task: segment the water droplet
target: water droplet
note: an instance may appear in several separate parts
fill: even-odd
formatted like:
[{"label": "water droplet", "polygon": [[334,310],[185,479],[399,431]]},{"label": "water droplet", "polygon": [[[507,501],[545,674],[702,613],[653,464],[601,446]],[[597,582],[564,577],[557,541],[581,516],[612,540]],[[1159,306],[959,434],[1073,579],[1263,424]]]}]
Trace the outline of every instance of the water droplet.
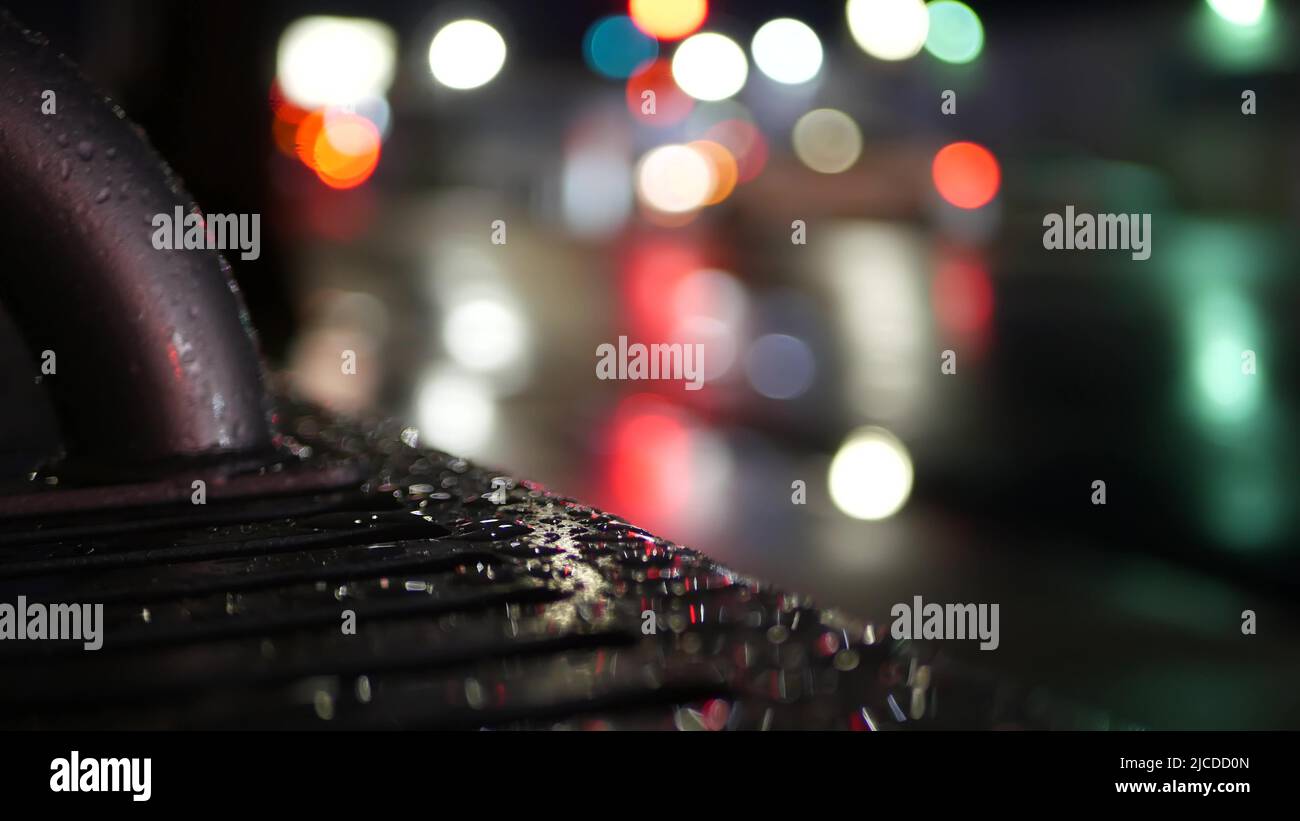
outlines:
[{"label": "water droplet", "polygon": [[479,520],[462,520],[456,523],[454,537],[468,541],[492,541],[512,538],[530,533],[532,528],[517,521],[492,518]]},{"label": "water droplet", "polygon": [[88,141],[84,140],[79,142],[76,148],[76,151],[79,157],[83,160],[88,161],[92,159],[94,154],[94,145]]}]

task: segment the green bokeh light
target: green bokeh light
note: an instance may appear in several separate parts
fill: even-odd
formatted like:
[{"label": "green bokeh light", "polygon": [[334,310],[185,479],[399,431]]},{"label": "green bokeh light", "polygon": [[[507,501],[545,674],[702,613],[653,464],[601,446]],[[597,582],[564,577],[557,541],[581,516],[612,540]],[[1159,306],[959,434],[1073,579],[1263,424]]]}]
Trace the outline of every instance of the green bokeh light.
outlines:
[{"label": "green bokeh light", "polygon": [[1252,71],[1279,67],[1289,61],[1289,33],[1278,24],[1272,7],[1266,4],[1259,6],[1257,14],[1226,3],[1220,9],[1211,3],[1202,7],[1200,15],[1196,15],[1192,33],[1194,46],[1201,55],[1220,69],[1231,71]]},{"label": "green bokeh light", "polygon": [[1267,0],[1207,0],[1208,5],[1222,18],[1229,23],[1240,26],[1252,26],[1257,24],[1264,15],[1267,5]]},{"label": "green bokeh light", "polygon": [[1227,288],[1206,291],[1197,296],[1190,312],[1189,340],[1193,346],[1192,377],[1197,393],[1197,406],[1208,422],[1229,424],[1249,421],[1259,409],[1262,397],[1260,373],[1243,373],[1243,352],[1257,352],[1260,329],[1254,308],[1239,293]]},{"label": "green bokeh light", "polygon": [[930,25],[924,47],[932,55],[943,62],[961,64],[972,62],[981,53],[984,42],[984,34],[982,24],[978,16],[970,7],[956,0],[937,0],[928,5]]},{"label": "green bokeh light", "polygon": [[[1244,551],[1281,548],[1280,538],[1291,525],[1290,502],[1296,492],[1295,472],[1285,460],[1290,441],[1281,404],[1272,387],[1269,372],[1277,367],[1272,352],[1272,333],[1262,297],[1287,265],[1277,254],[1281,236],[1276,229],[1235,221],[1183,218],[1166,223],[1163,263],[1173,309],[1179,320],[1184,365],[1181,404],[1190,425],[1180,450],[1187,460],[1183,469],[1193,491],[1189,500],[1208,537],[1231,550]],[[1253,370],[1244,367],[1243,352],[1254,352]]]}]

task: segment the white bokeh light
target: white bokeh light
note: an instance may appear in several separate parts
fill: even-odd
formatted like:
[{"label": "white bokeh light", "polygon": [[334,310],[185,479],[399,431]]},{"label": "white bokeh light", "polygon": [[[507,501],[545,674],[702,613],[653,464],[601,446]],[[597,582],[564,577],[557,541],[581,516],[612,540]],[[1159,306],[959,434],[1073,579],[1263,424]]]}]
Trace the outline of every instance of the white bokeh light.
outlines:
[{"label": "white bokeh light", "polygon": [[703,207],[713,189],[713,170],[708,160],[693,148],[683,145],[667,145],[654,149],[646,154],[639,164],[637,172],[637,192],[642,201],[654,209],[667,213],[684,213]]},{"label": "white bokeh light", "polygon": [[807,113],[797,121],[792,133],[792,144],[797,157],[808,167],[820,173],[831,174],[843,172],[852,166],[859,158],[863,144],[861,132],[856,124],[846,113],[833,109],[817,109]]},{"label": "white bokeh light", "polygon": [[744,85],[748,75],[748,63],[744,51],[734,40],[718,33],[702,33],[690,37],[679,46],[672,60],[672,71],[675,81],[682,90],[696,99],[709,101],[722,100],[739,92]]},{"label": "white bokeh light", "polygon": [[392,83],[395,63],[396,39],[392,30],[382,22],[365,19],[319,16],[300,18],[286,28],[279,40],[277,52],[277,80],[284,95],[297,105],[307,108],[334,105],[351,105],[371,97],[382,97]]},{"label": "white bokeh light", "polygon": [[765,23],[755,34],[751,44],[751,50],[755,63],[762,72],[773,80],[785,84],[800,84],[812,80],[820,70],[823,60],[822,44],[814,30],[802,22],[791,18],[778,18]]},{"label": "white bokeh light", "polygon": [[496,299],[480,298],[457,305],[450,310],[443,328],[443,342],[454,361],[467,370],[481,372],[496,372],[517,366],[524,355],[528,341],[528,332],[521,312],[514,306]]},{"label": "white bokeh light", "polygon": [[417,414],[421,442],[448,451],[470,456],[478,456],[488,445],[497,425],[497,407],[491,392],[479,378],[440,368],[428,374],[422,382],[417,395]]},{"label": "white bokeh light", "polygon": [[632,166],[624,151],[617,148],[598,145],[586,145],[570,149],[565,158],[561,186],[561,200],[564,219],[569,228],[578,236],[599,238],[613,234],[623,225],[631,212],[633,203]]},{"label": "white bokeh light", "polygon": [[850,517],[866,520],[884,519],[896,513],[910,496],[913,480],[913,466],[906,449],[899,440],[883,428],[865,427],[852,433],[841,446],[831,463],[828,479],[830,495],[837,508]]},{"label": "white bokeh light", "polygon": [[903,60],[916,55],[923,48],[929,29],[929,13],[923,0],[848,0],[846,10],[850,31],[856,43],[868,54],[878,59],[892,61]]},{"label": "white bokeh light", "polygon": [[1226,21],[1239,26],[1252,26],[1259,23],[1264,14],[1266,6],[1266,0],[1208,0],[1209,6]]},{"label": "white bokeh light", "polygon": [[498,31],[485,22],[471,19],[461,19],[448,24],[438,31],[430,45],[428,60],[432,74],[439,83],[456,90],[467,90],[480,87],[488,83],[499,73],[505,62],[507,51],[506,43]]}]

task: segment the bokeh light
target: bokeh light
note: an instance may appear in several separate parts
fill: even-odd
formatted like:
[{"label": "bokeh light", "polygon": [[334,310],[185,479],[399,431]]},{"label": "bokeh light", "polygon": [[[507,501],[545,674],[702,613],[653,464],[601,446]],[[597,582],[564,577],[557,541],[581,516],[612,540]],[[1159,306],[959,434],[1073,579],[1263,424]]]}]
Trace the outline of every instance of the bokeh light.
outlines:
[{"label": "bokeh light", "polygon": [[1193,340],[1190,367],[1196,398],[1195,407],[1203,419],[1218,424],[1247,422],[1258,413],[1266,397],[1263,388],[1267,381],[1266,373],[1243,374],[1242,351],[1260,349],[1262,340],[1257,310],[1243,294],[1226,285],[1215,288],[1201,288],[1191,301],[1186,323],[1194,332],[1188,336]]},{"label": "bokeh light", "polygon": [[959,208],[972,209],[984,206],[996,196],[1000,186],[1000,171],[998,163],[992,153],[984,147],[972,142],[958,142],[947,145],[936,154],[932,166],[934,185],[944,200]]},{"label": "bokeh light", "polygon": [[910,228],[898,222],[857,219],[821,227],[817,242],[826,256],[825,283],[830,326],[840,341],[835,366],[846,402],[855,413],[896,430],[914,432],[923,427],[935,411],[931,362],[933,343],[926,275],[933,250]]},{"label": "bokeh light", "polygon": [[307,113],[299,122],[295,131],[294,146],[296,155],[306,166],[314,171],[317,167],[315,154],[317,139],[324,126],[324,109],[319,109]]},{"label": "bokeh light", "polygon": [[720,203],[730,195],[737,184],[739,175],[737,162],[728,149],[719,143],[709,140],[692,141],[688,146],[698,152],[709,164],[712,177],[712,187],[709,195],[704,204],[709,205]]},{"label": "bokeh light", "polygon": [[378,128],[368,119],[358,114],[340,111],[324,113],[312,146],[313,168],[321,180],[331,187],[341,189],[354,188],[369,179],[377,166],[380,156],[382,139]]},{"label": "bokeh light", "polygon": [[743,321],[749,306],[749,298],[745,287],[735,275],[725,270],[710,268],[705,268],[692,271],[677,281],[671,290],[671,308],[677,317],[702,316],[716,319],[725,324],[738,327]]},{"label": "bokeh light", "polygon": [[717,380],[728,372],[737,358],[749,306],[749,296],[744,285],[732,273],[717,269],[699,269],[679,280],[671,292],[671,306],[674,322],[670,339],[674,342],[702,345],[704,353],[702,367],[705,382]]},{"label": "bokeh light", "polygon": [[607,455],[597,499],[645,528],[703,534],[720,524],[715,500],[730,491],[734,474],[734,458],[724,438],[675,406],[652,394],[639,393],[621,398],[611,417],[601,451]]},{"label": "bokeh light", "polygon": [[803,22],[790,18],[777,18],[766,23],[758,29],[751,42],[751,50],[755,63],[762,72],[775,81],[785,84],[800,84],[810,81],[819,73],[823,60],[823,50],[820,40],[814,30]]},{"label": "bokeh light", "polygon": [[704,22],[708,14],[708,0],[629,0],[629,15],[640,30],[660,40],[679,40],[697,30]]},{"label": "bokeh light", "polygon": [[499,32],[489,24],[479,20],[463,19],[449,23],[437,32],[430,44],[428,60],[432,74],[439,83],[452,89],[467,90],[480,87],[491,81],[503,67],[507,52],[506,44]]},{"label": "bokeh light", "polygon": [[453,306],[448,313],[442,332],[443,343],[452,359],[465,370],[488,373],[506,370],[519,366],[528,346],[528,330],[523,313],[517,306],[500,299],[481,297]]},{"label": "bokeh light", "polygon": [[646,63],[656,58],[659,52],[658,41],[638,29],[629,17],[621,15],[604,17],[591,25],[584,36],[583,55],[589,66],[601,75],[614,79],[625,79],[631,76]]},{"label": "bokeh light", "polygon": [[686,213],[702,207],[713,192],[714,180],[711,164],[700,152],[687,145],[667,145],[652,150],[643,157],[637,169],[637,193],[645,204],[656,210],[672,214]]},{"label": "bokeh light", "polygon": [[745,371],[751,385],[757,393],[768,398],[782,400],[795,398],[805,393],[813,383],[815,372],[815,359],[809,346],[801,339],[785,334],[768,334],[758,338],[750,347],[745,360]]},{"label": "bokeh light", "polygon": [[273,115],[272,124],[272,136],[277,149],[287,157],[294,158],[298,156],[297,145],[297,131],[303,120],[311,111],[294,103],[285,97],[278,81],[273,81],[269,96],[269,101]]},{"label": "bokeh light", "polygon": [[440,367],[427,374],[418,389],[416,415],[420,430],[420,443],[474,457],[486,449],[497,427],[497,406],[492,394],[482,379]]},{"label": "bokeh light", "polygon": [[979,56],[984,44],[983,26],[978,16],[969,6],[957,0],[936,0],[928,5],[929,29],[924,46],[926,51],[941,61],[954,64],[969,63]]},{"label": "bokeh light", "polygon": [[856,123],[847,115],[840,111],[832,109],[817,109],[802,116],[795,124],[792,135],[794,150],[800,161],[813,170],[827,174],[839,173],[851,167],[859,158],[862,148],[862,135]]},{"label": "bokeh light", "polygon": [[[303,301],[303,331],[293,342],[288,355],[289,365],[287,374],[295,390],[305,398],[320,403],[334,411],[349,414],[361,413],[373,405],[386,374],[386,362],[381,355],[391,318],[383,302],[370,293],[329,288],[312,289]],[[345,373],[339,366],[341,350],[351,350],[357,355],[355,373]]]},{"label": "bokeh light", "polygon": [[710,126],[704,134],[704,139],[715,142],[725,147],[737,161],[738,182],[743,183],[753,180],[760,174],[766,165],[769,153],[766,139],[758,128],[750,121],[738,119],[728,119]]},{"label": "bokeh light", "polygon": [[616,138],[598,132],[591,134],[579,134],[576,139],[571,139],[565,153],[560,193],[562,210],[566,225],[577,235],[588,238],[599,238],[609,236],[621,228],[630,214],[634,202],[632,165],[627,147]]},{"label": "bokeh light", "polygon": [[687,237],[676,235],[640,235],[633,239],[620,266],[620,304],[624,314],[622,318],[630,335],[650,339],[664,339],[670,336],[680,321],[684,308],[695,308],[694,301],[683,305],[679,299],[665,299],[665,294],[677,294],[682,284],[708,265],[702,249]]},{"label": "bokeh light", "polygon": [[352,18],[313,16],[299,19],[286,28],[279,41],[277,52],[277,79],[284,96],[297,105],[306,108],[334,105],[348,105],[367,97],[384,95],[392,83],[395,63],[396,39],[392,29],[380,21]]},{"label": "bokeh light", "polygon": [[715,125],[729,119],[737,119],[753,122],[753,114],[745,105],[735,98],[724,99],[726,100],[701,102],[697,103],[685,122],[686,134],[695,137],[702,135]]},{"label": "bokeh light", "polygon": [[1261,20],[1267,7],[1267,0],[1207,0],[1208,5],[1223,19],[1235,25],[1244,26],[1253,26]]},{"label": "bokeh light", "polygon": [[382,97],[367,97],[355,103],[345,107],[327,107],[325,114],[326,122],[343,115],[359,115],[370,121],[376,128],[382,138],[386,138],[390,130],[391,122],[391,108],[386,98]]},{"label": "bokeh light", "polygon": [[947,332],[962,335],[979,333],[988,329],[992,320],[994,305],[994,294],[991,280],[985,266],[977,261],[957,256],[948,256],[939,265],[932,286],[932,296],[936,317],[941,327]]},{"label": "bokeh light", "polygon": [[841,446],[832,461],[828,477],[829,490],[833,502],[840,511],[853,518],[867,520],[884,519],[896,513],[909,498],[913,482],[913,468],[911,459],[904,445],[888,431],[878,427],[866,427],[853,432]]},{"label": "bokeh light", "polygon": [[679,46],[672,60],[672,74],[680,88],[692,97],[701,100],[720,100],[736,94],[744,86],[748,73],[748,63],[743,49],[731,38],[715,33],[703,33],[691,36]]},{"label": "bokeh light", "polygon": [[892,61],[907,59],[917,54],[926,42],[929,25],[929,14],[923,0],[848,0],[846,11],[850,32],[857,44],[868,54],[878,59]]},{"label": "bokeh light", "polygon": [[639,122],[653,127],[666,128],[682,122],[691,112],[695,105],[694,99],[679,88],[673,77],[671,62],[665,59],[656,59],[645,64],[629,78],[625,90],[627,108]]}]

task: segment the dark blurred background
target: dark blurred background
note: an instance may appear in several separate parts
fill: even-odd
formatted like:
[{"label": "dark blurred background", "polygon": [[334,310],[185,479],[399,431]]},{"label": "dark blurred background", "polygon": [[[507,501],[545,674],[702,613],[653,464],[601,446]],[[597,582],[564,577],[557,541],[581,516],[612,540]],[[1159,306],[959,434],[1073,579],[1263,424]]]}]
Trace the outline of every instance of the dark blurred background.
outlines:
[{"label": "dark blurred background", "polygon": [[[905,2],[730,2],[635,4],[612,2],[365,2],[327,3],[8,2],[15,16],[46,34],[139,123],[209,213],[261,213],[261,258],[233,264],[269,361],[303,395],[342,413],[406,415],[425,441],[590,501],[750,573],[881,621],[895,601],[1000,602],[1002,642],[996,653],[953,642],[941,651],[1150,727],[1300,727],[1300,555],[1295,417],[1300,391],[1296,226],[1300,211],[1297,10],[1277,1],[933,3],[918,41]],[[597,380],[595,350],[618,340],[703,343],[706,385]],[[1083,213],[1150,213],[1152,252],[1043,250],[1042,219],[1070,205]],[[673,61],[684,35],[725,34],[739,49],[703,41],[697,65]],[[465,18],[491,25],[506,49],[499,72],[484,28],[443,28]],[[759,27],[788,16],[807,26],[778,25],[756,44]],[[1241,634],[1244,609],[1257,612],[1258,635]],[[658,93],[654,116],[640,110],[643,89]],[[341,352],[356,352],[356,374],[341,371]],[[955,353],[956,373],[941,372],[943,351]],[[1256,114],[1242,113],[1244,90],[1254,92]],[[942,111],[943,91],[955,91],[955,114]],[[5,444],[31,441],[13,424]]]}]

